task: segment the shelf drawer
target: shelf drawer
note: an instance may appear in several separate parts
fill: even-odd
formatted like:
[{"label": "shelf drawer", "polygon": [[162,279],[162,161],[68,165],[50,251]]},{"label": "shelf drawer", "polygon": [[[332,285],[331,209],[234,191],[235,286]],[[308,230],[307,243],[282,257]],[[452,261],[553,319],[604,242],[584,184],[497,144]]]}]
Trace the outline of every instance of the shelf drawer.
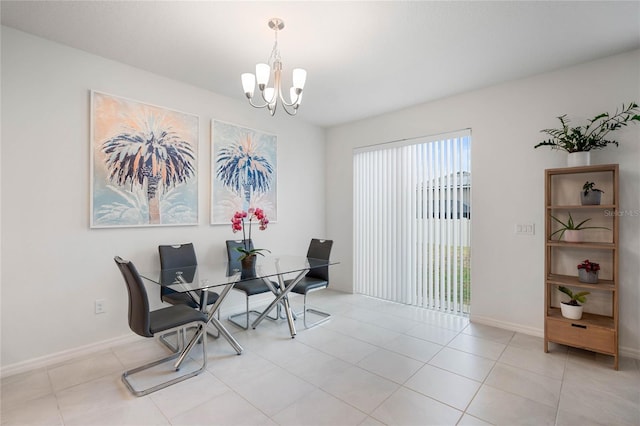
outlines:
[{"label": "shelf drawer", "polygon": [[615,330],[583,324],[578,321],[574,322],[549,318],[547,318],[547,333],[548,339],[554,342],[610,354],[616,353],[615,342]]}]

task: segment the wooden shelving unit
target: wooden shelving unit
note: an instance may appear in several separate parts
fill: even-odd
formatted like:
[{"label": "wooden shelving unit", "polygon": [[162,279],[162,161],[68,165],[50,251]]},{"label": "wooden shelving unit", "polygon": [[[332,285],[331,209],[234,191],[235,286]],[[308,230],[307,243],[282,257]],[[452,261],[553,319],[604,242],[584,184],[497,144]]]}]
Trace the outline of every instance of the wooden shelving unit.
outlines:
[{"label": "wooden shelving unit", "polygon": [[[619,363],[618,344],[618,317],[619,279],[618,275],[619,249],[618,231],[619,227],[619,172],[617,164],[550,169],[545,170],[545,327],[544,350],[548,353],[550,341],[613,356],[616,371]],[[592,219],[585,225],[605,227],[609,230],[585,230],[586,242],[574,243],[556,240],[558,234],[551,236],[558,226],[551,216],[566,218],[571,213],[576,223],[587,218]],[[573,320],[562,317],[560,310],[561,293],[556,289],[560,286],[566,286],[575,291],[587,291],[591,292],[585,305],[582,320]],[[576,267],[584,258],[601,264],[600,278],[597,284],[582,283],[578,280]],[[603,190],[603,204],[595,206],[580,206],[579,194],[585,181],[596,182],[596,187]],[[589,305],[592,298],[596,303]]]}]

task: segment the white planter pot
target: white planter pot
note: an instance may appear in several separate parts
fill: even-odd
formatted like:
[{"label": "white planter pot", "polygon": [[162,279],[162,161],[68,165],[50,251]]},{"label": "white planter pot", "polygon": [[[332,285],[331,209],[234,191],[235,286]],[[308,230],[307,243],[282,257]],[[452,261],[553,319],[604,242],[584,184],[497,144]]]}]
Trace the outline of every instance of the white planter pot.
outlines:
[{"label": "white planter pot", "polygon": [[569,319],[573,319],[577,320],[581,319],[583,312],[583,306],[575,306],[566,304],[562,302],[561,305],[561,310],[562,316]]},{"label": "white planter pot", "polygon": [[566,230],[564,233],[564,237],[563,237],[566,242],[582,242],[583,240],[583,235],[582,230]]},{"label": "white planter pot", "polygon": [[578,152],[568,153],[567,162],[567,166],[570,167],[587,166],[591,164],[590,157],[590,151],[584,151]]}]

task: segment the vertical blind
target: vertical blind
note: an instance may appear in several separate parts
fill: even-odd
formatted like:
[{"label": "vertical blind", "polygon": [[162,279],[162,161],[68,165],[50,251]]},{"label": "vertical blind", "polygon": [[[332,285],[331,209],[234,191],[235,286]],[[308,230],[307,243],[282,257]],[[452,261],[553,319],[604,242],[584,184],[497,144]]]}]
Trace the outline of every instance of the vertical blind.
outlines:
[{"label": "vertical blind", "polygon": [[471,147],[470,129],[448,134],[389,143],[356,149],[354,155],[354,278],[355,292],[387,300],[456,313],[468,312],[470,299]]}]

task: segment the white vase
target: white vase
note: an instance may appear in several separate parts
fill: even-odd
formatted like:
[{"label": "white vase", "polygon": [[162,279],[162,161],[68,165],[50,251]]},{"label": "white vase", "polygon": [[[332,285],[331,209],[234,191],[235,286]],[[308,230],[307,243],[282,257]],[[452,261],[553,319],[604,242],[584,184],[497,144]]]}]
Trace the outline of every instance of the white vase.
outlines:
[{"label": "white vase", "polygon": [[564,238],[565,242],[582,242],[583,240],[583,235],[582,230],[565,230],[564,234]]},{"label": "white vase", "polygon": [[591,164],[590,157],[590,151],[582,151],[576,152],[568,153],[567,160],[567,166],[572,167],[587,166]]},{"label": "white vase", "polygon": [[562,316],[569,319],[573,319],[577,320],[581,319],[583,311],[583,306],[578,306],[570,305],[565,303],[561,303],[561,310]]}]

